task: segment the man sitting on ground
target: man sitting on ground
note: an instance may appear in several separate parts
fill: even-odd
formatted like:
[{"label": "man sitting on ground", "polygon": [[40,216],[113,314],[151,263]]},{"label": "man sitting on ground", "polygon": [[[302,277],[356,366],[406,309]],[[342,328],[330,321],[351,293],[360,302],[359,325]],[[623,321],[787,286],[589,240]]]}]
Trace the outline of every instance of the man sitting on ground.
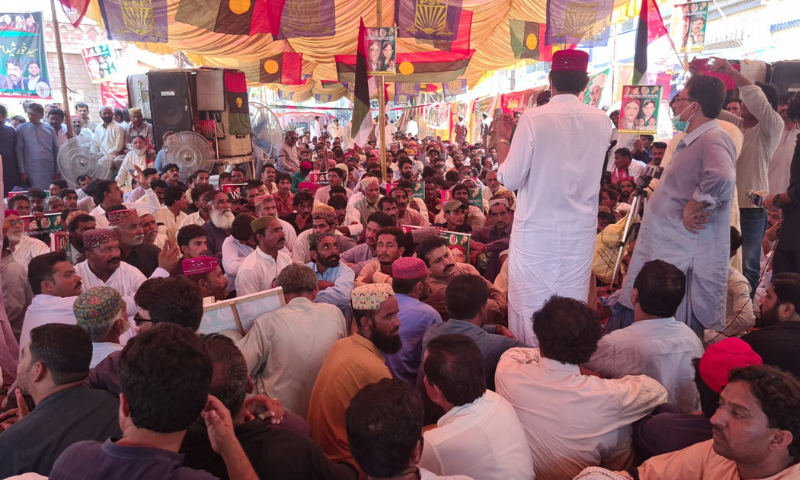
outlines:
[{"label": "man sitting on ground", "polygon": [[437,428],[429,430],[424,434],[425,447],[418,465],[438,474],[447,475],[462,473],[489,480],[506,480],[510,479],[527,480],[534,478],[532,458],[526,446],[525,432],[511,404],[499,395],[487,388],[482,354],[472,339],[463,335],[443,335],[428,343],[423,364],[425,388],[429,397],[447,413],[437,421]]},{"label": "man sitting on ground", "polygon": [[221,301],[228,298],[228,280],[226,276],[222,271],[217,261],[212,257],[195,257],[197,258],[186,259],[182,261],[182,265],[183,275],[188,279],[197,284],[201,293],[203,298],[211,297],[216,301]]},{"label": "man sitting on ground", "polygon": [[284,268],[292,263],[290,256],[282,251],[285,244],[285,235],[278,219],[274,217],[260,217],[252,222],[253,237],[258,247],[247,257],[242,261],[235,281],[237,295],[242,296],[268,290],[273,288],[273,281]]},{"label": "man sitting on ground", "polygon": [[393,222],[389,216],[381,212],[376,212],[369,215],[364,231],[365,242],[341,254],[341,260],[353,269],[356,276],[358,276],[365,265],[376,257],[377,237],[377,233],[383,228],[393,226]]},{"label": "man sitting on ground", "polygon": [[621,379],[606,379],[582,375],[579,365],[588,361],[595,351],[602,332],[595,312],[585,304],[569,298],[553,296],[535,314],[534,329],[540,348],[516,348],[505,352],[498,365],[496,375],[497,392],[513,405],[526,432],[536,476],[540,478],[572,478],[588,466],[602,466],[615,470],[623,470],[632,466],[631,425],[667,400],[667,390],[656,381],[646,376],[627,376]]},{"label": "man sitting on ground", "polygon": [[122,350],[120,339],[130,328],[124,300],[117,291],[109,287],[94,287],[80,294],[75,302],[73,309],[78,326],[84,329],[89,335],[92,342],[92,355],[90,367],[94,368],[97,364],[113,352]]},{"label": "man sitting on ground", "polygon": [[309,236],[313,234],[319,234],[330,232],[335,234],[335,240],[339,252],[344,252],[356,246],[356,242],[348,236],[344,235],[336,229],[338,224],[334,208],[323,204],[318,204],[313,207],[312,214],[312,229],[306,230],[299,234],[292,250],[292,258],[295,263],[306,264],[310,262],[311,258],[309,244]]},{"label": "man sitting on ground", "polygon": [[[85,383],[92,356],[92,345],[88,334],[76,325],[49,324],[37,327],[30,332],[31,342],[22,349],[17,376],[17,381],[21,391],[15,391],[14,399],[19,406],[17,414],[18,422],[0,436],[0,477],[5,478],[14,475],[32,472],[48,477],[58,456],[71,445],[86,440],[104,441],[111,437],[119,437],[121,432],[117,419],[120,404],[115,397],[109,393],[90,389]],[[36,408],[29,412],[21,393],[31,395]]]},{"label": "man sitting on ground", "polygon": [[667,389],[670,403],[676,404],[683,412],[692,412],[698,409],[698,394],[693,379],[694,375],[691,360],[703,356],[703,345],[695,333],[685,324],[675,321],[674,315],[683,300],[686,287],[686,277],[679,268],[660,260],[654,260],[644,264],[634,282],[631,299],[635,312],[634,322],[631,326],[614,331],[600,339],[596,350],[584,367],[607,378],[622,378],[628,375],[646,375],[656,380]]},{"label": "man sitting on ground", "polygon": [[386,227],[378,231],[376,237],[376,254],[377,258],[365,264],[356,280],[356,286],[374,283],[383,283],[392,284],[392,264],[405,253],[405,241],[406,237],[402,230],[396,227]]},{"label": "man sitting on ground", "polygon": [[[220,335],[213,335],[206,338],[205,343],[214,368],[209,394],[219,399],[230,412],[235,435],[260,478],[291,480],[300,479],[341,480],[354,480],[358,477],[355,468],[345,464],[334,465],[324,455],[321,448],[309,438],[299,433],[284,429],[270,428],[261,418],[255,417],[249,412],[245,396],[252,393],[253,386],[244,357],[231,339]],[[205,470],[222,479],[229,479],[223,458],[214,451],[204,422],[196,421],[190,427],[180,449],[185,456],[183,464],[188,467]]]},{"label": "man sitting on ground", "polygon": [[397,303],[394,293],[389,285],[382,283],[355,288],[352,294],[352,308],[357,330],[355,334],[338,341],[331,349],[318,375],[311,394],[308,413],[308,422],[312,429],[312,438],[321,445],[326,455],[331,461],[354,463],[348,442],[345,426],[345,412],[353,396],[362,388],[383,378],[391,378],[391,374],[385,363],[384,354],[397,353],[402,345],[398,332],[400,325]]},{"label": "man sitting on ground", "polygon": [[317,286],[319,291],[315,302],[326,303],[337,306],[342,312],[346,318],[350,318],[350,298],[354,285],[355,274],[348,266],[341,263],[335,234],[330,232],[312,234],[309,238],[310,249],[312,262],[307,264],[315,273],[318,279]]},{"label": "man sitting on ground", "polygon": [[308,404],[315,381],[328,353],[335,343],[348,335],[348,325],[340,310],[335,306],[323,303],[315,303],[318,293],[316,276],[310,268],[292,263],[282,270],[276,279],[276,285],[282,288],[286,303],[279,308],[258,317],[245,337],[237,342],[246,360],[248,371],[255,380],[255,392],[280,400],[287,409],[305,418],[308,413]]},{"label": "man sitting on ground", "polygon": [[114,478],[139,479],[178,477],[202,479],[216,478],[211,475],[182,466],[183,456],[177,453],[189,426],[201,415],[205,420],[212,446],[223,458],[230,478],[253,480],[258,478],[234,433],[230,413],[218,399],[208,394],[213,371],[213,366],[202,340],[190,330],[173,324],[163,324],[133,337],[122,352],[119,366],[122,392],[120,396],[118,422],[123,433],[121,438],[108,439],[103,443],[97,441],[79,442],[66,449],[53,466],[50,479],[54,480],[75,478],[76,472],[80,472],[81,478],[89,480]]}]

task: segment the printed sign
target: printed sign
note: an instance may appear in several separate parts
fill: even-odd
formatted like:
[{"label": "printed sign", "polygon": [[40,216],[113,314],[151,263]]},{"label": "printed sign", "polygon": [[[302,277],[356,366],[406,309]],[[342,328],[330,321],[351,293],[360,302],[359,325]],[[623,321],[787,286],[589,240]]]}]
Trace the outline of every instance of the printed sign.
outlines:
[{"label": "printed sign", "polygon": [[247,197],[244,191],[246,184],[226,184],[221,186],[222,191],[228,194],[230,200],[239,200]]},{"label": "printed sign", "polygon": [[115,53],[109,44],[105,43],[91,47],[82,49],[82,53],[85,65],[86,65],[93,83],[100,83],[106,81],[110,81],[117,71]]},{"label": "printed sign", "polygon": [[675,4],[672,19],[672,36],[676,41],[680,47],[680,52],[695,51],[702,51],[704,48],[709,2],[692,2],[694,3],[679,4]]},{"label": "printed sign", "polygon": [[51,99],[51,85],[49,81],[43,32],[44,28],[42,12],[24,13],[6,13],[0,12],[0,96],[37,99]]},{"label": "printed sign", "polygon": [[281,287],[214,303],[204,306],[204,311],[198,333],[203,334],[217,333],[226,330],[233,330],[244,336],[250,330],[258,316],[281,307],[285,304],[284,296]]},{"label": "printed sign", "polygon": [[[469,246],[471,238],[471,234],[442,230],[438,230],[438,236],[445,239],[448,246],[457,245],[463,247],[465,250],[465,257],[469,258]],[[435,227],[426,227],[407,225],[401,225],[401,229],[405,233],[409,233],[413,230],[420,229],[426,229],[437,228]]]},{"label": "printed sign", "polygon": [[22,216],[21,218],[24,222],[24,227],[23,234],[27,236],[38,236],[56,232],[62,230],[63,227],[60,213],[53,213],[40,216]]},{"label": "printed sign", "polygon": [[661,97],[662,86],[623,86],[622,105],[622,113],[619,122],[619,133],[653,134],[657,133],[658,118],[658,114]]},{"label": "printed sign", "polygon": [[606,70],[590,76],[588,85],[581,95],[581,99],[584,103],[584,104],[600,108],[602,98],[605,88],[607,79],[610,75],[610,69],[606,69]]},{"label": "printed sign", "polygon": [[367,40],[368,50],[367,65],[368,75],[394,75],[396,72],[396,48],[395,27],[377,27],[375,28],[367,28]]}]

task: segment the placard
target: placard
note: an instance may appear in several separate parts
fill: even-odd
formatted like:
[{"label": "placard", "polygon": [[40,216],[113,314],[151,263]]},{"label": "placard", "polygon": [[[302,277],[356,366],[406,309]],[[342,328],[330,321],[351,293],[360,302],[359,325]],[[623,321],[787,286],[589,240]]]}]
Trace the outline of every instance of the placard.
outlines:
[{"label": "placard", "polygon": [[0,72],[0,96],[21,98],[42,99],[52,99],[51,86],[49,79],[45,49],[43,16],[41,12],[23,13],[12,13],[0,12]]},{"label": "placard", "polygon": [[[466,251],[465,254],[467,259],[469,256],[469,246],[471,238],[471,234],[444,230],[438,230],[438,236],[445,239],[448,246],[457,245],[464,247]],[[405,233],[409,233],[413,230],[420,229],[429,229],[433,227],[426,227],[407,225],[401,225],[400,228]]]},{"label": "placard", "polygon": [[95,46],[82,49],[82,55],[90,76],[93,83],[99,83],[111,80],[115,75],[117,71],[115,55],[115,52],[108,43],[104,43]]},{"label": "placard", "polygon": [[[424,200],[425,186],[425,182],[412,182],[412,198],[419,198]],[[397,187],[398,183],[391,183],[386,185],[386,196],[390,196],[392,191]]]},{"label": "placard", "polygon": [[204,311],[198,332],[200,334],[218,333],[224,330],[233,330],[244,336],[249,331],[258,316],[281,307],[286,303],[281,287],[272,289],[228,300],[217,302],[204,306]]},{"label": "placard", "polygon": [[366,29],[366,36],[368,52],[367,63],[368,75],[394,75],[396,72],[396,48],[395,27],[374,27]]},{"label": "placard", "polygon": [[60,213],[50,213],[52,214],[24,216],[20,217],[24,222],[23,234],[27,236],[40,236],[56,232],[63,229],[62,221]]},{"label": "placard", "polygon": [[680,52],[695,51],[701,51],[704,49],[708,12],[709,2],[692,2],[694,3],[675,4],[672,19],[672,37],[680,47]]},{"label": "placard", "polygon": [[247,184],[232,184],[226,184],[221,186],[221,190],[227,194],[231,200],[240,200],[246,198],[246,193],[245,195],[244,190]]},{"label": "placard", "polygon": [[601,102],[607,81],[607,79],[610,75],[610,69],[606,69],[589,77],[589,82],[586,88],[580,97],[584,104],[599,108],[601,106]]},{"label": "placard", "polygon": [[659,108],[661,97],[662,87],[657,85],[655,86],[624,86],[623,90],[621,110],[621,114],[619,122],[619,133],[652,134],[657,134],[658,116]]},{"label": "placard", "polygon": [[[481,188],[477,188],[475,189],[469,189],[468,193],[469,197],[469,206],[473,206],[483,210],[484,205],[483,202],[483,194]],[[451,190],[442,190],[440,194],[441,200],[441,205],[444,209],[444,204],[448,201],[452,199],[452,194]],[[423,186],[423,199],[424,197],[424,184]]]}]

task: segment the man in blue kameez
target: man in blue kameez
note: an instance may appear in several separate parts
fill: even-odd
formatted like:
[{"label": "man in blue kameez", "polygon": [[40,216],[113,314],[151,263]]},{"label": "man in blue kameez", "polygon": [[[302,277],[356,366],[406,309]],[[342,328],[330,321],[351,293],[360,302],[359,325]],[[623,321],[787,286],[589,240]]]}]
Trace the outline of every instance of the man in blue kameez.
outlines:
[{"label": "man in blue kameez", "polygon": [[57,162],[58,150],[56,131],[49,125],[42,123],[44,112],[42,105],[35,103],[30,103],[27,108],[27,114],[30,121],[18,126],[16,134],[17,142],[16,149],[17,163],[20,175],[20,182],[34,188],[48,190],[52,180],[59,178]]},{"label": "man in blue kameez", "polygon": [[697,75],[691,78],[684,89],[673,101],[674,122],[676,129],[687,134],[679,143],[670,164],[659,182],[659,186],[647,203],[637,243],[625,281],[620,301],[626,307],[633,308],[630,299],[633,282],[643,265],[648,261],[659,259],[673,264],[683,271],[687,278],[686,295],[675,316],[677,320],[687,324],[702,340],[704,327],[714,331],[721,331],[725,325],[727,277],[729,256],[731,203],[734,191],[736,170],[735,164],[736,154],[734,143],[715,120],[721,110],[725,94],[723,83],[715,77]]}]

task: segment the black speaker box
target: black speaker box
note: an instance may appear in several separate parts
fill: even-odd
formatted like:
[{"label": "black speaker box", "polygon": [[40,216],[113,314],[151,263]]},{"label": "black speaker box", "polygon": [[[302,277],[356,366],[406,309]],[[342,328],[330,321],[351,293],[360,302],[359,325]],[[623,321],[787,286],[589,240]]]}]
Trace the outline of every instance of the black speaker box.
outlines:
[{"label": "black speaker box", "polygon": [[800,61],[782,61],[774,64],[772,68],[772,77],[771,82],[778,88],[781,95],[791,92],[796,92],[800,91]]},{"label": "black speaker box", "polygon": [[149,95],[156,146],[157,151],[163,147],[163,134],[168,131],[193,131],[192,104],[190,92],[190,78],[185,72],[175,71],[148,72]]}]

